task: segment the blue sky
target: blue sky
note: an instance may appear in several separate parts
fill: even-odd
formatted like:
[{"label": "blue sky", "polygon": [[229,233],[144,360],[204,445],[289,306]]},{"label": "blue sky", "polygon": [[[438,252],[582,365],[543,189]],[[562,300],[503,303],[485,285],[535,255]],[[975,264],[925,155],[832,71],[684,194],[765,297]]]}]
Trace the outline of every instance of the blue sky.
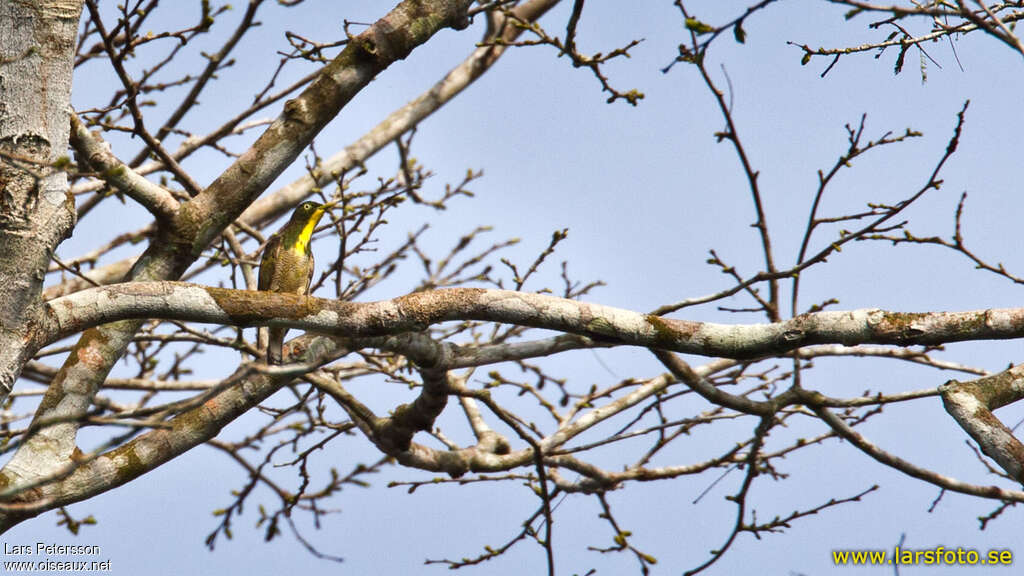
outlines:
[{"label": "blue sky", "polygon": [[[712,136],[724,124],[695,70],[682,64],[661,74],[687,36],[676,8],[663,1],[622,5],[588,2],[578,32],[582,52],[607,51],[638,37],[645,41],[605,69],[614,86],[646,93],[638,107],[606,103],[596,79],[545,47],[514,49],[467,91],[419,126],[413,154],[435,173],[425,194],[459,181],[469,167],[486,174],[471,186],[477,197],[457,200],[446,213],[398,212],[391,220],[396,244],[426,216],[432,224],[426,243],[441,250],[480,223],[495,227],[488,239],[523,238],[506,257],[527,264],[557,229],[570,229],[555,258],[568,261],[574,278],[608,282],[587,299],[639,311],[727,288],[729,279],[705,263],[710,248],[748,276],[761,268],[748,191],[732,149]],[[970,193],[964,231],[978,252],[1013,269],[1020,262],[1015,223],[1021,207],[1015,100],[1023,92],[1020,55],[978,34],[955,41],[961,69],[948,42],[930,44],[926,83],[912,51],[902,74],[893,75],[894,54],[845,56],[824,79],[825,59],[800,66],[801,51],[785,41],[830,46],[859,44],[884,37],[862,18],[846,23],[841,10],[823,3],[780,2],[748,20],[746,45],[723,38],[710,53],[711,68],[722,88],[728,73],[736,121],[762,185],[780,265],[793,263],[820,169],[827,169],[846,146],[845,126],[866,114],[869,137],[913,127],[925,136],[863,157],[837,179],[822,208],[830,214],[860,208],[871,201],[896,201],[923,184],[945,148],[964,100],[971,100],[960,149],[944,171],[945,186],[907,214],[917,235],[949,235],[961,191]],[[415,495],[382,486],[389,478],[426,478],[417,472],[389,471],[372,490],[345,489],[334,501],[341,514],[327,517],[318,532],[302,517],[303,534],[324,551],[347,558],[341,566],[309,556],[289,535],[266,545],[254,524],[258,496],[234,525],[235,539],[208,553],[202,541],[216,523],[210,512],[227,504],[244,479],[241,469],[213,449],[201,447],[123,488],[71,507],[73,515],[95,515],[100,523],[74,540],[47,515],[14,528],[1,539],[10,544],[47,541],[100,544],[118,574],[242,573],[381,574],[445,571],[421,565],[425,558],[471,556],[514,535],[535,499],[518,483],[420,489]],[[1011,547],[1018,541],[1014,509],[982,533],[975,520],[996,505],[947,493],[932,513],[927,512],[939,490],[880,466],[848,445],[833,441],[785,459],[786,482],[759,484],[752,499],[762,519],[882,485],[862,503],[832,509],[758,541],[745,534],[708,574],[746,573],[755,565],[767,574],[833,573],[829,551],[838,548],[890,548],[905,534],[905,547]],[[973,271],[969,262],[935,248],[856,243],[802,279],[802,306],[837,296],[842,309],[877,307],[901,311],[961,310],[1018,305],[1020,297],[1009,282]],[[715,475],[627,487],[608,496],[637,547],[659,558],[654,574],[677,574],[702,562],[727,536],[735,508],[725,500],[742,478],[735,472],[693,505]],[[187,124],[197,131],[245,104],[270,74],[287,29],[325,40],[339,37],[342,20],[369,22],[383,14],[384,5],[372,2],[311,2],[296,12],[268,6],[261,31],[238,48],[243,64],[227,70]],[[426,88],[470,53],[482,30],[480,21],[466,32],[446,31],[375,79],[316,140],[320,154],[331,154]],[[862,433],[906,459],[971,482],[991,483],[964,442],[965,436],[934,398],[890,408],[863,427]],[[620,574],[636,568],[632,558],[586,551],[586,546],[610,546],[612,535],[594,499],[577,495],[559,504],[554,522],[559,574]],[[854,396],[866,389],[894,392],[938,386],[955,375],[889,362],[824,358],[803,384],[835,396]],[[661,372],[651,355],[634,349],[571,353],[545,364],[582,386]],[[662,457],[665,463],[687,463],[745,436],[755,423],[745,421],[699,432]],[[993,371],[1019,359],[1018,342],[950,345],[945,357]],[[540,574],[545,558],[537,546],[521,545],[504,557],[467,573]],[[60,252],[71,256],[104,236],[112,221],[142,211],[118,206],[119,212],[87,218]],[[343,470],[376,458],[363,442],[350,438],[329,448],[320,464]],[[73,100],[79,109],[103,102],[103,75],[76,77]],[[409,398],[409,393],[368,384],[355,390],[379,411]],[[687,4],[703,21],[718,22],[741,9],[741,3],[693,2]],[[185,165],[203,185],[228,165],[222,156],[205,154]],[[708,306],[684,311],[681,318],[746,323],[764,321],[760,316],[727,314]],[[370,162],[371,177],[392,175],[396,155],[389,149]],[[374,290],[373,298],[396,297],[412,287],[414,274]],[[560,6],[541,22],[561,34],[569,6]],[[821,433],[823,426],[807,421],[777,435]],[[625,442],[602,456],[612,462],[629,457]],[[549,266],[536,286],[557,283],[558,266]],[[224,430],[227,438],[244,432],[248,416]],[[115,152],[128,159],[133,143],[113,140]],[[675,407],[697,413],[708,405],[692,399]],[[1011,426],[1022,414],[1012,406],[999,413]],[[301,161],[277,182],[282,185],[303,172]],[[209,375],[222,375],[229,366],[210,362]],[[878,574],[880,570],[844,568],[843,574]],[[460,422],[451,408],[441,425]],[[723,305],[749,306],[741,297]],[[942,574],[919,567],[913,574]],[[823,230],[816,246],[831,239]]]}]

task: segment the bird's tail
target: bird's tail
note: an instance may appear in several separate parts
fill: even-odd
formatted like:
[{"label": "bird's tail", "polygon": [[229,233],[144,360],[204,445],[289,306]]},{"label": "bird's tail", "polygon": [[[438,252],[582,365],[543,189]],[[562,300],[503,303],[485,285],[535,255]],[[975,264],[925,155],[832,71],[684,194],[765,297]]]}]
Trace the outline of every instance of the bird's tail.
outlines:
[{"label": "bird's tail", "polygon": [[283,343],[287,328],[275,328],[271,327],[269,330],[267,363],[273,365],[278,365],[282,363],[282,355]]}]

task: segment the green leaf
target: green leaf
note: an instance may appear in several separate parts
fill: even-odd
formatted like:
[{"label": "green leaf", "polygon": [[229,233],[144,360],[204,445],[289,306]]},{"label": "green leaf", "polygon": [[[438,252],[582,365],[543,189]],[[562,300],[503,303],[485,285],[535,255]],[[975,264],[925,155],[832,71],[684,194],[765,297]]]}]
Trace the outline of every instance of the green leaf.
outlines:
[{"label": "green leaf", "polygon": [[694,18],[685,18],[685,24],[686,28],[699,35],[714,32],[715,28]]},{"label": "green leaf", "polygon": [[810,52],[806,52],[802,58],[801,61],[801,65],[806,65],[810,62],[812,54]]}]

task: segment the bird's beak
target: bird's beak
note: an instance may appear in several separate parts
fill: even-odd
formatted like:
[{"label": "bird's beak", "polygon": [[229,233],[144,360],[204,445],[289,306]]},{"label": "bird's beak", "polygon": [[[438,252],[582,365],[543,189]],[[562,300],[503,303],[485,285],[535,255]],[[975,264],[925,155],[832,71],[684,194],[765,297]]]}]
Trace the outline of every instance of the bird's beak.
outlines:
[{"label": "bird's beak", "polygon": [[340,200],[335,200],[337,201],[330,202],[322,205],[321,207],[324,211],[328,210],[332,208],[340,203]]}]

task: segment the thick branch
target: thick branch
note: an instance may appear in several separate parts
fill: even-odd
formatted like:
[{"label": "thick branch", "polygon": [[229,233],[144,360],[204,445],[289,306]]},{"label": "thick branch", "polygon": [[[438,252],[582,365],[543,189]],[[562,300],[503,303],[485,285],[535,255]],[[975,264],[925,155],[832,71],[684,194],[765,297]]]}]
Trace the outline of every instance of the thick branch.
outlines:
[{"label": "thick branch", "polygon": [[75,113],[71,113],[71,143],[78,155],[79,161],[86,164],[105,181],[129,197],[135,200],[148,210],[160,221],[169,221],[180,205],[168,191],[141,176],[125,165],[108,149],[100,139],[89,132]]},{"label": "thick branch", "polygon": [[993,414],[993,410],[1024,398],[1024,366],[1017,366],[1001,373],[968,382],[950,381],[940,388],[945,409],[978,444],[983,452],[994,460],[1009,474],[1020,482],[1024,484],[1024,445],[1014,435],[1012,431]]},{"label": "thick branch", "polygon": [[314,82],[295,98],[287,102],[281,115],[241,157],[196,198],[184,206],[177,223],[183,240],[191,244],[191,255],[194,259],[226,226],[240,215],[297,157],[328,122],[365,86],[393,62],[403,59],[438,31],[447,27],[462,28],[467,25],[466,12],[470,0],[442,1],[405,0],[386,16],[349,41],[344,50],[326,66]]},{"label": "thick branch", "polygon": [[418,330],[439,322],[473,320],[515,324],[578,334],[602,342],[729,358],[754,358],[779,354],[812,344],[936,344],[973,340],[1024,338],[1024,309],[993,309],[961,312],[901,313],[873,309],[816,312],[778,323],[734,325],[667,319],[627,310],[544,295],[511,291],[459,288],[416,293],[386,301],[357,303],[273,293],[217,288],[177,282],[137,282],[93,288],[46,302],[42,345],[102,323],[120,320],[158,318],[244,326],[263,325],[289,327],[342,336],[378,336]]},{"label": "thick branch", "polygon": [[[500,58],[507,48],[504,44],[492,44],[475,49],[469,57],[450,71],[431,88],[392,113],[368,132],[343,150],[324,160],[314,175],[304,175],[272,194],[262,197],[246,210],[241,217],[246,223],[253,224],[277,217],[309,195],[314,187],[326,187],[340,174],[359,166],[398,137],[415,127],[484,74]],[[530,0],[511,10],[514,18],[523,22],[533,22],[561,0]],[[503,14],[497,13],[495,27],[501,30],[502,43],[512,43],[522,32],[525,27],[509,24]]]},{"label": "thick branch", "polygon": [[[152,470],[217,435],[220,429],[261,402],[294,378],[295,374],[287,370],[275,369],[265,373],[257,372],[253,365],[244,365],[228,379],[228,386],[222,386],[221,391],[168,421],[168,427],[154,430],[79,466],[66,476],[55,482],[42,484],[29,491],[19,491],[17,482],[3,481],[0,485],[5,491],[17,494],[14,501],[25,505],[0,515],[0,532],[42,512],[86,499],[122,485]],[[299,359],[304,370],[346,353],[328,339],[321,339]],[[28,485],[33,480],[23,480]]]}]

